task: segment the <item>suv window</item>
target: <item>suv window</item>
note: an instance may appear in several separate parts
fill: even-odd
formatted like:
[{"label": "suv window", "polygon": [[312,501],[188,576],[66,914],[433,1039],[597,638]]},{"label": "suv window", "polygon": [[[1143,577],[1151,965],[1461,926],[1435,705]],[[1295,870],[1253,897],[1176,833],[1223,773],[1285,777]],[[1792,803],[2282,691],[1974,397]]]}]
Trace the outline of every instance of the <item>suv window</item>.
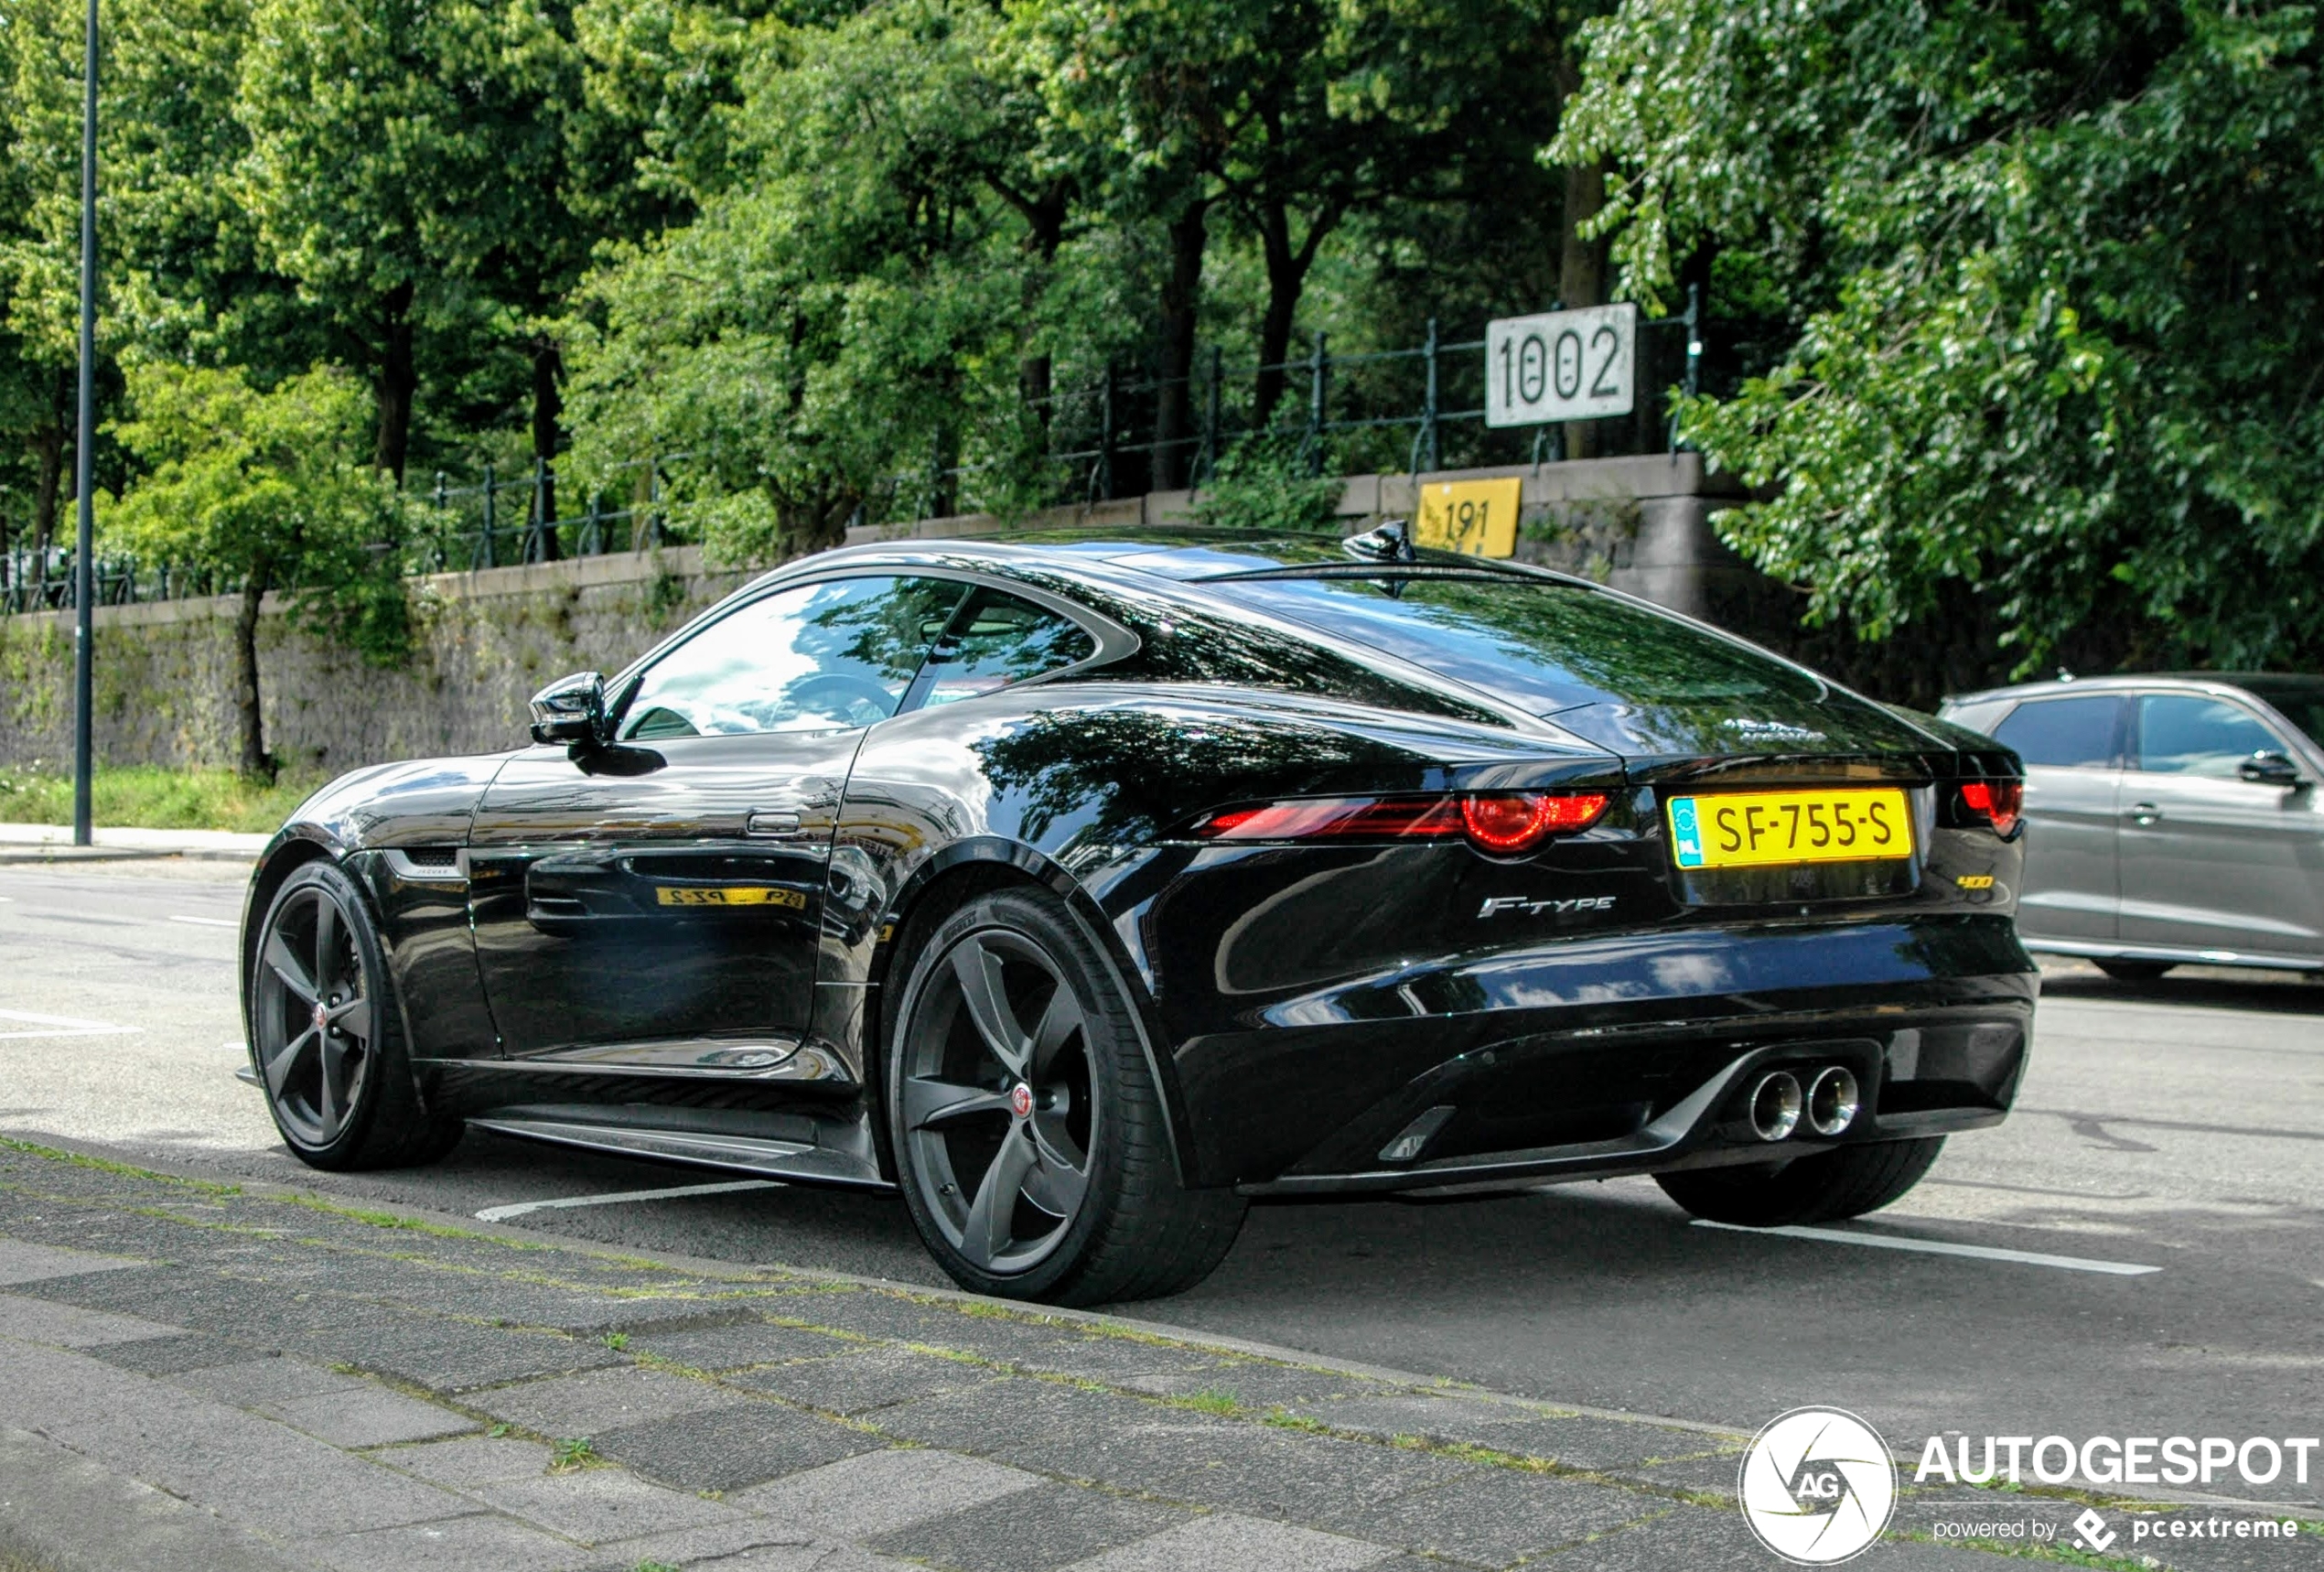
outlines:
[{"label": "suv window", "polygon": [[2242,707],[2218,699],[2194,694],[2144,695],[2139,701],[2139,770],[2236,779],[2239,764],[2259,752],[2288,754],[2286,745],[2265,725]]},{"label": "suv window", "polygon": [[2027,701],[2019,705],[1991,733],[1996,740],[2017,751],[2028,765],[2081,768],[2113,768],[2119,757],[2123,700],[2110,694]]},{"label": "suv window", "polygon": [[1017,597],[991,587],[978,589],[929,662],[930,683],[923,704],[931,706],[977,696],[1089,658],[1097,650],[1094,639],[1075,621]]},{"label": "suv window", "polygon": [[867,576],[784,588],[738,607],[668,652],[649,668],[626,708],[619,736],[639,740],[697,736],[834,729],[866,726],[895,714],[934,641],[941,635],[965,591],[957,582]]}]

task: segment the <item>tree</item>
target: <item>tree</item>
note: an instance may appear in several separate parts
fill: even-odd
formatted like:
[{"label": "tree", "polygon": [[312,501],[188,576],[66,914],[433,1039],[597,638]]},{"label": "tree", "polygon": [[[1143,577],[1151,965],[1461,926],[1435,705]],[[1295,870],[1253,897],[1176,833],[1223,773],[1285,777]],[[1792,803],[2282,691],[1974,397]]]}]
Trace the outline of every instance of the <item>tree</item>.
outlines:
[{"label": "tree", "polygon": [[378,415],[372,461],[400,480],[408,454],[425,332],[435,331],[455,349],[524,334],[508,275],[565,265],[560,246],[529,247],[529,225],[556,226],[563,108],[578,92],[577,61],[553,13],[512,0],[255,0],[234,113],[250,138],[239,190],[256,214],[271,265],[296,280],[340,335],[347,358],[367,371]]},{"label": "tree", "polygon": [[0,427],[16,448],[30,483],[32,543],[44,575],[65,490],[77,361],[81,54],[81,11],[58,0],[34,0],[0,13],[0,135],[5,137],[5,161],[0,163]]},{"label": "tree", "polygon": [[952,0],[906,0],[791,38],[750,73],[728,160],[749,175],[704,197],[694,222],[616,253],[582,296],[588,330],[576,333],[571,388],[578,458],[598,478],[658,453],[684,452],[673,496],[723,555],[758,560],[831,544],[854,511],[893,484],[919,489],[923,507],[952,506],[945,472],[974,466],[985,502],[1007,508],[1038,483],[1028,468],[1038,425],[1025,391],[1047,377],[1046,271],[1066,239],[1061,203],[1038,155],[1038,134],[988,10]]},{"label": "tree", "polygon": [[367,462],[371,411],[365,389],[342,371],[318,367],[262,393],[240,372],[151,362],[132,369],[128,381],[134,414],[113,429],[146,472],[122,500],[101,508],[101,527],[111,547],[241,582],[241,602],[234,628],[240,770],[247,776],[272,779],[275,766],[264,745],[255,635],[265,593],[276,587],[290,591],[297,615],[378,662],[393,662],[403,653],[407,633],[399,561],[385,544],[409,537],[402,516],[406,505],[390,480]]},{"label": "tree", "polygon": [[1650,304],[1667,298],[1688,253],[1716,245],[1716,291],[1789,323],[1784,352],[1729,397],[1696,400],[1683,412],[1684,430],[1719,464],[1780,494],[1718,516],[1724,534],[1760,566],[1807,587],[1811,615],[1877,638],[1931,614],[1964,586],[2020,673],[2062,650],[2102,661],[2254,666],[2324,658],[2324,318],[2312,236],[2324,231],[2324,107],[2314,11],[2305,6],[2192,0],[2126,8],[2082,0],[2037,8],[1896,0],[1632,0],[1586,33],[1586,77],[1555,154],[1566,161],[1611,160],[1615,172],[1603,220],[1626,290]]}]

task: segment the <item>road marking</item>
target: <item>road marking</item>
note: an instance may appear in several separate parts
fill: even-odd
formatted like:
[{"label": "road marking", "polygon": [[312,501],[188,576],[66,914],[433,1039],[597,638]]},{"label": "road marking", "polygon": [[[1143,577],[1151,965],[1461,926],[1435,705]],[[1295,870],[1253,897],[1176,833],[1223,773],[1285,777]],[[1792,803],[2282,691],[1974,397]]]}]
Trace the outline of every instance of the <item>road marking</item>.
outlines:
[{"label": "road marking", "polygon": [[479,1221],[502,1222],[540,1211],[584,1208],[640,1201],[737,1192],[784,1187],[779,1180],[746,1180],[542,1201],[490,1207],[473,1214]]},{"label": "road marking", "polygon": [[1798,1225],[1770,1228],[1753,1228],[1695,1218],[1693,1225],[1752,1234],[1771,1235],[1949,1256],[1964,1257],[2125,1276],[2149,1275],[2163,1270],[2159,1266],[2029,1252]]},{"label": "road marking", "polygon": [[169,917],[170,921],[188,924],[231,928],[239,926],[235,920],[219,919],[174,914]]},{"label": "road marking", "polygon": [[105,1022],[12,1010],[0,1010],[0,1021],[16,1021],[50,1029],[18,1031],[0,1031],[0,1040],[135,1033],[143,1028],[133,1026],[119,1026]]}]

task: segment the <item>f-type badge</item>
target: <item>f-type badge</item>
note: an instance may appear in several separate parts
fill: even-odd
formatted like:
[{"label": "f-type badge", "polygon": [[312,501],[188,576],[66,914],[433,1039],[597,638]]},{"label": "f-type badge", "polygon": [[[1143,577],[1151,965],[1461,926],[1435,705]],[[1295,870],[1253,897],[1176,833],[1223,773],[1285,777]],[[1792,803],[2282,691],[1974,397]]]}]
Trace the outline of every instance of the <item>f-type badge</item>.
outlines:
[{"label": "f-type badge", "polygon": [[1613,896],[1603,897],[1535,899],[1521,897],[1490,898],[1484,900],[1478,915],[1480,920],[1513,912],[1535,915],[1546,912],[1560,914],[1574,912],[1604,911],[1612,910],[1618,898]]}]

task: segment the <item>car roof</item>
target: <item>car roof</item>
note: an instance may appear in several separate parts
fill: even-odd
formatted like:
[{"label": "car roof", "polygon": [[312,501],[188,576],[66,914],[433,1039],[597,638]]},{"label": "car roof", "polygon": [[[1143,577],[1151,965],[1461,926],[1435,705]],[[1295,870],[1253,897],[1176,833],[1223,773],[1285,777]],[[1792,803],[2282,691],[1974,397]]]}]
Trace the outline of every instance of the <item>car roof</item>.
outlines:
[{"label": "car roof", "polygon": [[2324,676],[2287,673],[2179,672],[2173,673],[2116,673],[2087,677],[2071,677],[1997,687],[1947,696],[1944,704],[1953,706],[2096,692],[2104,693],[2174,687],[2199,690],[2238,690],[2265,697],[2272,693],[2324,692]]},{"label": "car roof", "polygon": [[795,560],[778,571],[784,574],[860,563],[957,565],[966,558],[981,558],[1002,569],[1011,563],[1096,566],[1183,583],[1286,569],[1370,566],[1467,570],[1525,578],[1568,577],[1526,565],[1418,547],[1402,561],[1371,556],[1338,534],[1253,531],[1193,524],[1128,524],[1114,526],[1006,529],[971,535],[901,539],[847,546]]}]

